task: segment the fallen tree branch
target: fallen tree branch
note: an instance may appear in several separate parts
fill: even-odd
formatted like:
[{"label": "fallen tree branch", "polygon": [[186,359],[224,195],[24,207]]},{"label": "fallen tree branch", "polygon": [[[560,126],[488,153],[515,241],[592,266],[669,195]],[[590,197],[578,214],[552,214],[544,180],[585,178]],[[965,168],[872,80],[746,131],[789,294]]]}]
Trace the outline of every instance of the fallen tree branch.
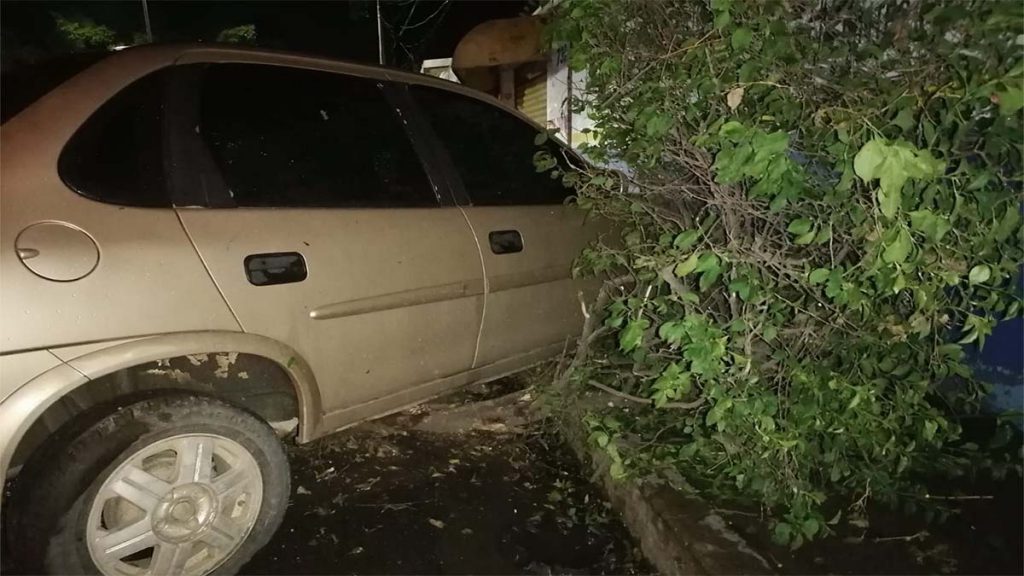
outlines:
[{"label": "fallen tree branch", "polygon": [[[646,404],[652,407],[656,407],[653,399],[637,396],[622,392],[593,380],[589,380],[588,384],[614,396],[636,403]],[[702,405],[706,402],[706,398],[702,397],[690,402],[668,402],[656,408],[679,409],[693,409]]]},{"label": "fallen tree branch", "polygon": [[588,311],[583,299],[582,293],[579,294],[583,314],[585,319],[573,358],[564,371],[557,375],[552,387],[557,391],[564,389],[571,375],[585,360],[589,352],[591,342],[599,335],[605,333],[606,327],[595,328],[597,312],[605,307],[611,297],[611,291],[633,281],[632,276],[622,276],[605,281],[598,293],[593,304]]}]

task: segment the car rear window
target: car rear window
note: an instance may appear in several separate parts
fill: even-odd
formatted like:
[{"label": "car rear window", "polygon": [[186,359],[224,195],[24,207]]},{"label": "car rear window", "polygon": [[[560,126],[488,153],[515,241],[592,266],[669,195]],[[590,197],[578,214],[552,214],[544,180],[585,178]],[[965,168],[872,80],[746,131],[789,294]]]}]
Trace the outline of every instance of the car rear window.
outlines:
[{"label": "car rear window", "polygon": [[171,205],[163,159],[164,85],[167,69],[150,74],[133,82],[108,100],[84,122],[67,143],[61,153],[58,163],[59,174],[66,184],[81,195],[103,202],[134,206],[167,206]]}]

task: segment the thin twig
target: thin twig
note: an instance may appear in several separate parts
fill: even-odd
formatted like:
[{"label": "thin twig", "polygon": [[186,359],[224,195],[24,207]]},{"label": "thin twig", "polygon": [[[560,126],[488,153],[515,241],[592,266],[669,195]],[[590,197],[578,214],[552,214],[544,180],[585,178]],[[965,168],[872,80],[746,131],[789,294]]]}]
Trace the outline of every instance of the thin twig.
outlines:
[{"label": "thin twig", "polygon": [[[615,389],[593,380],[589,380],[588,384],[614,396],[633,402],[647,405],[655,407],[655,404],[653,399],[632,395]],[[668,402],[656,408],[677,409],[693,409],[702,405],[706,402],[706,398],[702,397],[690,402]]]},{"label": "thin twig", "polygon": [[925,538],[929,534],[925,529],[914,534],[904,536],[882,537],[872,538],[872,541],[876,543],[891,541],[901,541],[908,542]]}]

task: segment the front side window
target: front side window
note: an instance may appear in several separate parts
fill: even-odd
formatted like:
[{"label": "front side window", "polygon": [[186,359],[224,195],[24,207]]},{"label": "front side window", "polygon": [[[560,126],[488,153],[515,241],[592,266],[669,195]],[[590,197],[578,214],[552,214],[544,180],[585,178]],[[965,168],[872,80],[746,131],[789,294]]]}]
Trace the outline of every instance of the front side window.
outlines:
[{"label": "front side window", "polygon": [[236,206],[270,207],[412,207],[437,205],[433,189],[394,109],[385,97],[380,81],[320,71],[253,64],[212,64],[204,70],[201,84],[199,130],[217,165]]},{"label": "front side window", "polygon": [[552,178],[550,172],[538,172],[533,159],[539,150],[547,151],[564,171],[568,167],[563,149],[549,139],[540,149],[535,143],[539,132],[535,127],[494,105],[463,95],[424,86],[412,86],[411,92],[447,151],[474,205],[561,204],[572,194],[572,190],[563,185],[560,178]]},{"label": "front side window", "polygon": [[169,206],[170,202],[164,170],[163,155],[163,89],[166,71],[158,71],[133,82],[99,107],[75,133],[62,150],[58,163],[59,174],[66,184],[80,194],[99,201],[132,206]]}]

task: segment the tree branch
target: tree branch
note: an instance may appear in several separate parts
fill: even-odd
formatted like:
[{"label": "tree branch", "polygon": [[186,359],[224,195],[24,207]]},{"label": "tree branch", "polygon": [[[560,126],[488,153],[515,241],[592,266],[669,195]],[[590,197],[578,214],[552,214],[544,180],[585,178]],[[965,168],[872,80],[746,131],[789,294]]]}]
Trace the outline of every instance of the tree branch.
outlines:
[{"label": "tree branch", "polygon": [[589,380],[588,384],[616,397],[633,402],[647,405],[651,407],[671,409],[694,409],[701,406],[706,402],[706,398],[702,397],[690,402],[669,402],[659,406],[655,406],[653,399],[646,398],[625,393],[600,383],[594,380]]}]

